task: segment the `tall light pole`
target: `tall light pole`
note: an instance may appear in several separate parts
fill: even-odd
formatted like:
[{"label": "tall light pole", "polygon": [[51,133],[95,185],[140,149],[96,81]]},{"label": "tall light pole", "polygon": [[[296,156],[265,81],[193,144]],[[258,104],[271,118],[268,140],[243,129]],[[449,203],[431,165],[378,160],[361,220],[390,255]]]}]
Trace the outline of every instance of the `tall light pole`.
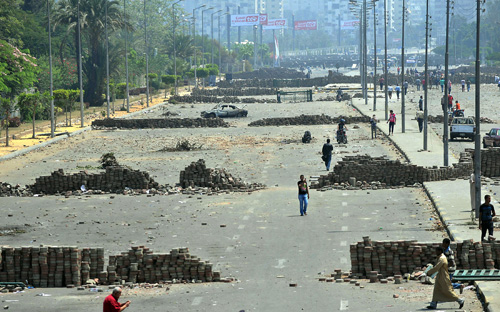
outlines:
[{"label": "tall light pole", "polygon": [[109,120],[110,116],[110,104],[109,99],[110,101],[109,90],[109,46],[108,29],[107,24],[108,26],[108,21],[107,23],[108,18],[107,13],[108,1],[106,0],[105,3],[105,26],[106,46],[106,79],[107,81],[106,86],[106,90],[107,110],[107,117]]},{"label": "tall light pole", "polygon": [[144,15],[145,21],[144,19],[145,35],[145,47],[146,67],[146,102],[148,108],[149,106],[149,66],[148,47],[147,28],[147,21],[146,4],[146,0],[144,0]]},{"label": "tall light pole", "polygon": [[174,71],[175,87],[175,91],[174,92],[176,96],[177,94],[178,83],[177,78],[177,73],[176,54],[176,44],[175,40],[176,28],[176,22],[175,5],[183,1],[184,0],[178,0],[178,1],[172,4],[173,25],[173,44],[174,64]]},{"label": "tall light pole", "polygon": [[202,26],[201,24],[202,30],[201,34],[202,36],[202,65],[205,65],[205,56],[204,37],[204,12],[207,11],[214,9],[215,8],[212,7],[202,10]]},{"label": "tall light pole", "polygon": [[55,135],[54,133],[55,131],[54,105],[53,92],[53,81],[52,60],[51,39],[51,33],[50,12],[50,8],[49,1],[47,0],[47,4],[48,24],[48,32],[49,54],[49,66],[50,86],[51,108],[50,107],[51,117],[51,135],[52,139]]},{"label": "tall light pole", "polygon": [[387,64],[388,60],[387,47],[387,0],[384,0],[384,79],[385,106],[385,120],[388,120],[388,87],[387,89],[388,83],[388,74],[387,72],[388,68]]},{"label": "tall light pole", "polygon": [[475,213],[476,217],[479,217],[479,209],[481,201],[481,150],[480,127],[480,22],[481,4],[482,0],[477,0],[476,17],[477,21],[476,30],[476,52],[475,75],[475,113],[476,125],[475,140],[474,163],[475,191]]},{"label": "tall light pole", "polygon": [[80,103],[81,123],[81,127],[84,127],[84,110],[83,93],[83,89],[82,68],[82,64],[81,43],[81,35],[80,14],[80,1],[78,0],[77,9],[77,19],[78,41],[78,52],[79,72],[79,76],[80,98]]},{"label": "tall light pole", "polygon": [[256,68],[257,64],[257,25],[254,25],[253,28],[254,52],[254,58],[253,65],[254,69]]},{"label": "tall light pole", "polygon": [[401,64],[402,62],[401,68],[402,78],[401,76],[402,92],[401,113],[401,117],[402,133],[405,133],[405,91],[404,87],[405,71],[405,23],[406,8],[405,5],[405,0],[403,0],[402,3],[402,37]]},{"label": "tall light pole", "polygon": [[428,87],[429,83],[428,78],[428,43],[429,33],[428,35],[429,27],[429,0],[426,0],[426,32],[425,55],[425,59],[424,78],[425,82],[424,87],[425,85],[424,94],[424,134],[423,149],[426,150],[428,149],[428,108],[427,104],[428,94]]},{"label": "tall light pole", "polygon": [[364,26],[363,33],[363,52],[364,50],[363,56],[364,60],[363,61],[363,71],[364,79],[363,92],[365,103],[366,106],[368,103],[368,92],[367,87],[368,89],[367,74],[367,0],[363,0],[363,17],[364,23],[363,21]]},{"label": "tall light pole", "polygon": [[213,25],[213,20],[214,14],[221,12],[222,11],[221,9],[211,14],[211,64],[213,64],[214,44]]},{"label": "tall light pole", "polygon": [[219,64],[218,62],[219,70],[219,81],[221,78],[222,67],[221,58],[221,45],[222,47],[221,38],[221,34],[220,19],[222,16],[229,15],[228,11],[216,17],[218,18],[218,33],[219,51],[219,56],[218,54],[219,60]]},{"label": "tall light pole", "polygon": [[197,60],[196,41],[196,17],[195,12],[196,10],[207,6],[204,4],[200,6],[193,9],[193,34],[194,54],[194,64],[195,84],[195,88],[199,87],[198,86],[197,81]]},{"label": "tall light pole", "polygon": [[444,166],[448,166],[448,95],[449,97],[448,90],[448,84],[449,50],[449,18],[450,0],[447,0],[446,17],[446,29],[445,60],[445,82],[443,107],[444,121],[443,125],[444,131],[443,137],[444,153],[443,152],[444,158]]},{"label": "tall light pole", "polygon": [[376,107],[377,89],[376,85],[377,83],[377,53],[376,32],[376,28],[377,24],[376,17],[376,1],[379,1],[377,0],[373,0],[373,8],[374,26],[373,24],[374,30],[374,75],[373,79],[374,83],[373,84],[374,90],[373,111],[376,111]]},{"label": "tall light pole", "polygon": [[126,1],[128,0],[124,0],[124,15],[125,23],[124,21],[125,27],[125,57],[126,77],[126,97],[127,109],[127,113],[130,113],[129,91],[129,80],[128,59],[128,29],[126,19],[127,15],[126,14]]}]

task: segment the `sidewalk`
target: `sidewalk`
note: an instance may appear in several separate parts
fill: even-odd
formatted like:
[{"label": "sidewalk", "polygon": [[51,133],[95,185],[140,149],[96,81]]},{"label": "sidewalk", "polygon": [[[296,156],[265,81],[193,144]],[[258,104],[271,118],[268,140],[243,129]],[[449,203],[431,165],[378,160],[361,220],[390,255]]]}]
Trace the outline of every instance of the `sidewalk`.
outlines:
[{"label": "sidewalk", "polygon": [[[470,187],[467,179],[453,180],[431,182],[424,182],[424,188],[435,207],[452,240],[457,241],[468,239],[480,240],[480,232],[477,221],[471,222]],[[397,121],[394,131],[390,138],[397,147],[406,157],[413,164],[430,167],[435,166],[443,166],[444,161],[442,139],[428,126],[428,151],[423,151],[423,133],[419,133],[417,121],[415,120],[415,103],[407,103],[405,123],[405,134],[401,130],[401,108],[400,101],[396,102],[392,100],[389,105],[389,110],[392,109],[396,113]],[[379,122],[378,127],[383,133],[388,134],[388,126],[385,122],[384,99],[377,98],[379,108],[374,114],[372,104],[373,99],[369,99],[367,107],[362,99],[353,99],[353,105],[363,115],[371,116],[375,114]],[[487,311],[500,311],[500,300],[496,300],[498,282],[484,282],[475,283],[479,290],[483,294]],[[449,152],[449,165],[459,161]],[[483,184],[481,192],[483,195],[489,192]],[[492,198],[492,203],[498,206],[498,202]]]}]

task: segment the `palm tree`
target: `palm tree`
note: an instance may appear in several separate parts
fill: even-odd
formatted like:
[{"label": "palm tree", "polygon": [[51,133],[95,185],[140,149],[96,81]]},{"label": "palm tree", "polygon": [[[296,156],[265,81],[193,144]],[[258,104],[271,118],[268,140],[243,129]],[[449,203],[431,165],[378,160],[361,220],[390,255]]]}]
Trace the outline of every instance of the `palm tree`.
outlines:
[{"label": "palm tree", "polygon": [[[123,12],[120,6],[121,2],[114,0],[80,0],[80,20],[82,31],[82,46],[85,41],[87,54],[84,59],[83,65],[83,72],[87,78],[87,82],[85,86],[85,101],[90,103],[93,106],[100,106],[103,102],[102,94],[103,94],[105,78],[105,6],[107,6],[108,20],[108,33],[110,34],[126,27],[132,29],[129,23],[125,24],[124,19]],[[61,24],[67,26],[67,35],[74,31],[74,39],[76,51],[78,51],[77,24],[77,5],[79,0],[62,0],[58,5],[56,12],[55,21],[56,25]]]}]

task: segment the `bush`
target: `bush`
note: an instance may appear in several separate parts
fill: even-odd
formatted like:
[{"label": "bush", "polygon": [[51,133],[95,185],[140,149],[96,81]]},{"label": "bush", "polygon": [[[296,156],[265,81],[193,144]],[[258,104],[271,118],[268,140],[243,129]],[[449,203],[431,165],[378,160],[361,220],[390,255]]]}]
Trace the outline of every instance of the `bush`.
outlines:
[{"label": "bush", "polygon": [[[116,86],[116,98],[119,99],[123,99],[125,98],[126,88],[126,83],[118,83]],[[129,86],[130,88],[130,85]]]},{"label": "bush", "polygon": [[19,127],[21,125],[21,121],[19,117],[11,117],[13,118],[9,118],[9,127]]}]

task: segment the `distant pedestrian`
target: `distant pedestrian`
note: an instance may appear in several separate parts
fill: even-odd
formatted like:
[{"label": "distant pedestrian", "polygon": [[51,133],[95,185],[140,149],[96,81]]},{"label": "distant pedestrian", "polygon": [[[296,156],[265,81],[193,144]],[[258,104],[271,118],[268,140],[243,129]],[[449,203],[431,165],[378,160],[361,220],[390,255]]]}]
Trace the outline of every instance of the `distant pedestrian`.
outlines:
[{"label": "distant pedestrian", "polygon": [[419,129],[419,132],[422,132],[423,128],[424,116],[424,112],[422,110],[418,110],[416,113],[416,117]]},{"label": "distant pedestrian", "polygon": [[376,127],[378,120],[376,118],[375,113],[370,120],[371,128],[371,133],[372,139],[376,138],[376,129],[377,125]]},{"label": "distant pedestrian", "polygon": [[459,283],[455,283],[452,281],[456,268],[456,263],[454,253],[455,252],[451,249],[450,244],[451,242],[449,238],[444,238],[442,242],[443,253],[446,257],[448,262],[448,271],[453,289],[460,289],[460,294],[462,294],[463,293],[464,285]]},{"label": "distant pedestrian", "polygon": [[382,76],[379,80],[380,88],[380,90],[383,90],[384,82],[385,81],[383,77]]},{"label": "distant pedestrian", "polygon": [[462,92],[465,92],[465,80],[463,79],[461,80]]},{"label": "distant pedestrian", "polygon": [[392,99],[393,88],[392,86],[388,86],[388,95],[389,99]]},{"label": "distant pedestrian", "polygon": [[445,81],[443,77],[439,82],[441,87],[441,91],[444,92],[444,89]]},{"label": "distant pedestrian", "polygon": [[396,116],[392,109],[391,111],[390,109],[390,115],[388,120],[387,123],[389,123],[389,136],[392,133],[393,136],[394,128],[394,127],[396,123]]},{"label": "distant pedestrian", "polygon": [[453,96],[450,94],[448,94],[448,110],[451,111],[453,106]]},{"label": "distant pedestrian", "polygon": [[124,303],[119,303],[118,300],[120,297],[122,292],[122,288],[117,287],[113,289],[112,294],[108,295],[105,299],[103,303],[103,312],[112,312],[121,311],[125,310],[129,305],[132,302],[128,301]]},{"label": "distant pedestrian", "polygon": [[300,177],[300,181],[298,181],[298,196],[300,207],[300,215],[302,216],[307,215],[307,213],[308,201],[310,197],[307,182],[303,174]]},{"label": "distant pedestrian", "polygon": [[500,89],[500,81],[499,79],[498,85],[499,91]]},{"label": "distant pedestrian", "polygon": [[396,85],[395,89],[398,101],[400,99],[400,95],[401,87],[400,89],[399,85]]},{"label": "distant pedestrian", "polygon": [[397,73],[399,76],[400,72],[400,68],[398,65],[397,69]]},{"label": "distant pedestrian", "polygon": [[448,92],[450,95],[452,87],[452,83],[450,79],[448,82]]},{"label": "distant pedestrian", "polygon": [[496,215],[494,207],[491,203],[491,195],[485,195],[484,198],[485,202],[480,206],[479,211],[479,228],[481,231],[481,241],[485,241],[486,232],[488,231],[489,235],[493,237],[493,219]]},{"label": "distant pedestrian", "polygon": [[416,83],[417,91],[420,91],[421,85],[421,81],[418,77],[415,82]]},{"label": "distant pedestrian", "polygon": [[403,85],[404,91],[404,95],[406,96],[407,95],[408,83],[405,79],[405,81]]},{"label": "distant pedestrian", "polygon": [[422,85],[424,92],[426,89],[426,82],[425,78],[423,79],[422,80]]},{"label": "distant pedestrian", "polygon": [[420,96],[420,98],[418,104],[419,104],[418,109],[423,111],[423,96]]},{"label": "distant pedestrian", "polygon": [[471,81],[469,80],[468,79],[466,83],[467,87],[467,92],[469,92],[471,87]]},{"label": "distant pedestrian", "polygon": [[330,167],[332,156],[333,146],[330,142],[330,139],[327,139],[326,143],[323,145],[322,152],[324,162],[325,162],[326,169],[328,172]]},{"label": "distant pedestrian", "polygon": [[436,309],[438,302],[457,302],[459,305],[459,309],[462,309],[465,301],[464,299],[460,299],[455,293],[452,288],[451,282],[448,270],[448,261],[445,255],[442,247],[436,247],[436,254],[438,258],[437,264],[426,273],[427,276],[431,276],[437,272],[433,293],[432,300],[427,308],[428,309]]},{"label": "distant pedestrian", "polygon": [[461,110],[461,107],[459,102],[457,101],[459,100],[455,101],[455,111]]}]

